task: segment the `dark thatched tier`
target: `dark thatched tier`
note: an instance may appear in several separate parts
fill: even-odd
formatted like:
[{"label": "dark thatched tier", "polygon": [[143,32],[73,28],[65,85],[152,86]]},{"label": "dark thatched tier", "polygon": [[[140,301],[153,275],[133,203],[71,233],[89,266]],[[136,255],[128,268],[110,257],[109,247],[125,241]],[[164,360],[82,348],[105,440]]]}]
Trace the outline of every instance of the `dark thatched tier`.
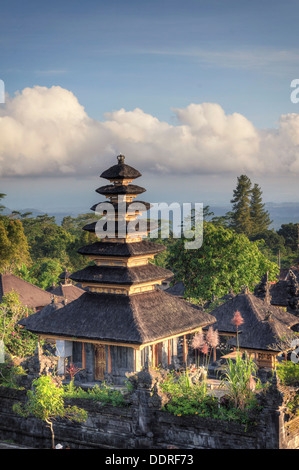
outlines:
[{"label": "dark thatched tier", "polygon": [[211,324],[215,321],[215,318],[198,307],[192,305],[185,301],[157,289],[151,292],[129,296],[91,293],[87,292],[72,302],[60,308],[55,303],[44,308],[40,313],[32,315],[20,321],[21,324],[34,333],[79,339],[141,345],[172,336],[179,335],[194,329]]},{"label": "dark thatched tier", "polygon": [[113,195],[135,195],[140,194],[146,191],[146,189],[142,187],[135,185],[130,184],[128,185],[106,185],[99,188],[95,191],[102,195],[108,195],[106,196]]},{"label": "dark thatched tier", "polygon": [[99,241],[94,243],[90,245],[85,246],[78,249],[78,253],[85,255],[105,256],[114,257],[129,257],[147,255],[156,254],[162,252],[167,248],[165,246],[152,242],[144,240],[139,242],[133,243],[126,243],[104,242]]},{"label": "dark thatched tier", "polygon": [[[236,327],[232,323],[233,316],[236,311],[240,312],[245,322],[239,328],[239,343],[240,347],[258,350],[279,350],[278,346],[282,337],[291,337],[293,333],[290,328],[299,323],[299,318],[287,312],[282,309],[263,301],[256,296],[250,293],[244,293],[235,296],[210,312],[218,320],[213,327],[218,329],[219,333],[236,333]],[[237,346],[237,341],[235,337],[234,339],[230,340],[230,344]]]},{"label": "dark thatched tier", "polygon": [[55,287],[50,287],[47,291],[56,296],[62,297],[68,301],[69,302],[70,302],[76,299],[80,296],[85,292],[87,292],[85,290],[81,288],[71,284],[61,284]]},{"label": "dark thatched tier", "polygon": [[96,212],[98,205],[103,203],[108,204],[112,204],[112,205],[116,213],[118,212],[118,208],[120,208],[120,211],[127,212],[134,212],[135,210],[133,204],[141,204],[143,205],[142,209],[148,210],[153,206],[150,203],[138,200],[134,200],[133,202],[126,202],[118,204],[118,203],[109,202],[108,200],[104,201],[100,202],[102,203],[95,204],[89,209]]},{"label": "dark thatched tier", "polygon": [[117,164],[112,166],[101,174],[100,177],[110,180],[118,180],[131,179],[135,179],[141,176],[142,176],[140,172],[132,167],[122,162],[120,162]]},{"label": "dark thatched tier", "polygon": [[76,282],[85,283],[85,282],[92,283],[128,285],[131,285],[140,283],[156,281],[172,276],[172,272],[168,270],[153,264],[146,264],[146,265],[131,267],[125,267],[95,266],[88,266],[81,270],[71,274],[70,278]]},{"label": "dark thatched tier", "polygon": [[[146,232],[154,231],[159,228],[157,221],[149,221],[145,219],[141,223],[137,220],[131,221],[125,221],[125,228],[126,234],[137,235],[145,229]],[[109,224],[103,220],[104,223],[99,228],[104,231],[106,236],[113,238],[119,234],[123,235],[124,226],[123,228],[124,222],[122,221],[119,225],[117,220],[109,222]],[[85,225],[82,229],[92,233],[96,233],[96,226],[99,221],[95,221]],[[132,229],[136,229],[133,232]]]}]

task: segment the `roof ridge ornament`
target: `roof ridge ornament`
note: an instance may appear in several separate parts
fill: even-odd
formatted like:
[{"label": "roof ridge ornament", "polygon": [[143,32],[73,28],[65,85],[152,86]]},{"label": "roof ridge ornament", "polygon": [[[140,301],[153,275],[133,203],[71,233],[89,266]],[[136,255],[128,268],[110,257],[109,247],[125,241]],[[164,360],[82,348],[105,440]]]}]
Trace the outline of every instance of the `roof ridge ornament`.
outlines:
[{"label": "roof ridge ornament", "polygon": [[124,164],[125,156],[121,154],[117,156],[118,164]]}]

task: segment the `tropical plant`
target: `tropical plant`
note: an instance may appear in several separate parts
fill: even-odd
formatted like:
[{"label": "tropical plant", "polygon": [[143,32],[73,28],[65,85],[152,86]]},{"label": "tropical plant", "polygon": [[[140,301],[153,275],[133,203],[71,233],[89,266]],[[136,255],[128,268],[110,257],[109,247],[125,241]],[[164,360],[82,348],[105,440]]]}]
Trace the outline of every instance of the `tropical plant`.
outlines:
[{"label": "tropical plant", "polygon": [[13,364],[11,361],[7,360],[5,362],[1,363],[0,364],[0,385],[5,387],[14,388],[18,389],[23,387],[19,387],[18,379],[22,376],[26,375],[26,371],[24,370],[22,366],[18,366]]},{"label": "tropical plant", "polygon": [[19,300],[19,296],[16,292],[12,291],[3,296],[0,306],[0,339],[4,342],[5,350],[14,356],[22,357],[31,356],[34,352],[36,348],[38,340],[37,335],[34,334],[20,327],[17,323],[22,319],[33,313],[33,311],[24,306]]},{"label": "tropical plant", "polygon": [[114,390],[103,382],[101,385],[96,384],[94,387],[84,390],[80,387],[75,387],[71,380],[71,382],[63,387],[63,396],[69,398],[76,398],[91,399],[100,402],[104,404],[110,404],[113,406],[123,407],[128,405],[122,393],[118,390]]},{"label": "tropical plant", "polygon": [[28,390],[27,394],[28,400],[24,405],[17,403],[13,406],[13,411],[23,417],[33,416],[45,422],[50,429],[52,438],[52,449],[55,445],[55,438],[53,426],[53,421],[58,418],[65,418],[71,421],[82,422],[86,421],[87,417],[87,413],[86,410],[73,406],[65,406],[63,396],[64,391],[62,387],[58,387],[53,381],[50,376],[42,376],[32,381],[33,390]]},{"label": "tropical plant", "polygon": [[210,222],[203,222],[203,245],[197,249],[184,249],[185,238],[177,239],[169,248],[168,266],[174,273],[174,282],[183,281],[185,289],[185,297],[195,300],[210,300],[228,294],[231,289],[236,293],[240,292],[245,284],[252,290],[265,273],[269,272],[269,280],[275,280],[279,270],[278,266],[267,259],[259,249],[259,242],[252,242],[243,234],[239,234],[220,225],[215,225]]},{"label": "tropical plant", "polygon": [[239,339],[238,335],[239,331],[238,330],[239,326],[241,326],[244,322],[244,320],[240,312],[237,310],[234,314],[232,321],[231,319],[232,324],[236,326],[237,330],[237,348],[239,351]]},{"label": "tropical plant", "polygon": [[252,391],[255,386],[255,381],[254,377],[256,376],[257,367],[252,358],[247,356],[246,353],[243,358],[241,354],[238,350],[235,361],[228,357],[227,364],[222,372],[223,376],[220,387],[227,389],[227,394],[233,402],[235,407],[243,411],[246,405],[252,397]]},{"label": "tropical plant", "polygon": [[277,364],[277,374],[283,385],[292,386],[299,386],[299,363],[297,363],[290,361],[285,361]]}]

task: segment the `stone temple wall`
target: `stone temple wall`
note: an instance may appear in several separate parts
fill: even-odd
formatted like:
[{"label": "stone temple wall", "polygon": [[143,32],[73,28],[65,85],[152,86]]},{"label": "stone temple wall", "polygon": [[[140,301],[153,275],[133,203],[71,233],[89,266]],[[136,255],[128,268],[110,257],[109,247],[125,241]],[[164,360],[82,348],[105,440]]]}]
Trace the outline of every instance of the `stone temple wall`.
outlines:
[{"label": "stone temple wall", "polygon": [[[188,449],[290,449],[299,448],[299,424],[296,420],[287,421],[288,417],[283,406],[283,397],[276,383],[272,384],[264,398],[263,409],[257,424],[247,428],[241,424],[194,416],[175,416],[161,410],[163,398],[156,383],[155,371],[142,371],[135,375],[133,380],[134,388],[128,397],[128,406],[119,408],[84,399],[69,399],[68,403],[84,408],[88,411],[87,421],[81,425],[63,420],[54,421],[55,441],[63,444],[68,443],[71,448],[89,449],[93,448],[112,449],[165,449],[169,448]],[[13,404],[26,399],[26,390],[18,390],[0,387],[0,440],[9,440],[35,448],[51,448],[51,437],[49,429],[40,421],[34,418],[22,418],[11,411]]]}]

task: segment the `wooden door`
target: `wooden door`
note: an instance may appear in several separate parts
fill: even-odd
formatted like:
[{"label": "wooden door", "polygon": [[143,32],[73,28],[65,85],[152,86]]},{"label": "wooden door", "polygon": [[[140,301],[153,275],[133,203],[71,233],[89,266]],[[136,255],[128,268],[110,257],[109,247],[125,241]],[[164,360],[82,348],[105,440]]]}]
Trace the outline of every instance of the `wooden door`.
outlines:
[{"label": "wooden door", "polygon": [[162,365],[162,351],[163,343],[161,342],[162,343],[157,343],[154,345],[153,346],[154,352],[153,350],[154,367],[161,367]]},{"label": "wooden door", "polygon": [[95,345],[95,380],[104,380],[104,376],[106,369],[106,358],[105,345]]}]

